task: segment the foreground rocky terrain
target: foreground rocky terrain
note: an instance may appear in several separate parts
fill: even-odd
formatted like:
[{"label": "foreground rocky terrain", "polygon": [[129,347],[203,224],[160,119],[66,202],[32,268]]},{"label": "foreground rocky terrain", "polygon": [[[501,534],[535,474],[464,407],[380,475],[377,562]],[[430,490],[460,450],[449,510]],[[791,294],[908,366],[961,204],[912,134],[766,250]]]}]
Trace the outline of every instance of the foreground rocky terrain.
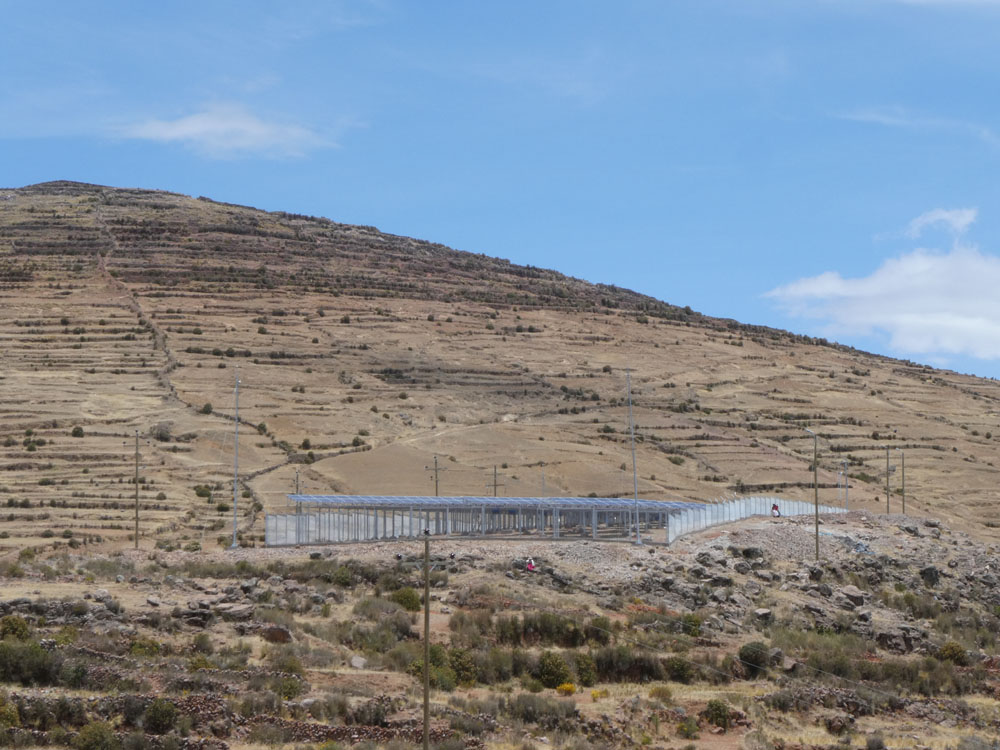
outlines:
[{"label": "foreground rocky terrain", "polygon": [[[1000,593],[996,584],[1000,550],[937,522],[859,512],[823,518],[821,561],[808,562],[813,529],[794,519],[758,519],[687,537],[670,549],[578,541],[433,541],[431,605],[433,741],[441,748],[479,747],[832,748],[991,748],[1000,731]],[[304,743],[389,745],[419,741],[421,648],[421,547],[402,544],[203,553],[144,551],[85,557],[73,551],[21,555],[19,577],[3,581],[0,657],[0,738],[16,746],[214,748]],[[537,573],[525,572],[523,560],[531,555],[540,565]]]}]

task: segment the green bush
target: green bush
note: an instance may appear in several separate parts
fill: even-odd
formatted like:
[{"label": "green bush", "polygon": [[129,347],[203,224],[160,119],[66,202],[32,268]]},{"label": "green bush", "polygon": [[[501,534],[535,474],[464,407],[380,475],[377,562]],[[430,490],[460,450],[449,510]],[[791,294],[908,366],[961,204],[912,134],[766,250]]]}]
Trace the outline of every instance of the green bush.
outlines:
[{"label": "green bush", "polygon": [[212,414],[213,410],[213,407],[211,403],[205,403],[199,411],[203,414]]},{"label": "green bush", "polygon": [[0,639],[4,640],[9,639],[24,641],[30,638],[30,628],[24,618],[17,615],[7,615],[0,619]]},{"label": "green bush", "polygon": [[690,682],[693,678],[695,674],[694,668],[690,662],[682,657],[678,656],[671,656],[664,661],[664,668],[669,678],[674,681],[684,683]]},{"label": "green bush", "polygon": [[579,684],[585,687],[589,687],[595,684],[597,680],[597,669],[593,658],[587,653],[583,652],[579,652],[574,655],[574,664],[577,680]]},{"label": "green bush", "polygon": [[536,675],[537,679],[547,688],[554,688],[561,684],[569,681],[572,675],[564,658],[557,652],[545,651],[540,655]]},{"label": "green bush", "polygon": [[450,650],[448,655],[449,661],[449,665],[455,674],[457,683],[461,685],[473,685],[476,681],[478,672],[476,662],[468,650],[455,648]]},{"label": "green bush", "polygon": [[84,437],[84,429],[80,426],[74,426],[71,432],[71,436],[75,438],[79,438]]},{"label": "green bush", "polygon": [[15,704],[8,702],[4,699],[0,699],[0,730],[15,727],[19,727],[21,723],[18,711]]},{"label": "green bush", "polygon": [[949,640],[940,647],[937,654],[938,658],[945,661],[949,661],[958,666],[966,666],[968,663],[968,656],[965,648],[959,643],[953,640]]},{"label": "green bush", "polygon": [[107,722],[95,721],[89,723],[82,727],[73,741],[73,747],[77,750],[118,750],[120,744],[111,726]]},{"label": "green bush", "polygon": [[687,739],[699,739],[697,720],[692,716],[686,716],[677,724],[677,732],[680,737]]},{"label": "green bush", "polygon": [[48,652],[33,640],[26,641],[7,640],[0,642],[0,682],[17,683],[24,685],[57,685],[61,664],[61,659],[56,652]]},{"label": "green bush", "polygon": [[710,723],[725,730],[729,729],[731,724],[731,714],[729,705],[725,701],[718,699],[710,699],[701,715]]},{"label": "green bush", "polygon": [[146,709],[143,719],[143,726],[146,731],[152,734],[161,735],[170,732],[174,727],[177,716],[176,706],[172,702],[158,697]]},{"label": "green bush", "polygon": [[[603,682],[644,682],[662,680],[665,676],[665,669],[670,659],[663,663],[656,657],[646,652],[636,651],[625,645],[603,647],[593,654],[598,681]],[[671,676],[671,678],[680,681],[685,681],[690,678],[690,674],[684,680]],[[681,659],[682,664],[691,668]]]},{"label": "green bush", "polygon": [[767,645],[759,641],[754,641],[743,645],[738,652],[738,658],[745,668],[747,672],[748,677],[753,678],[765,672],[768,666],[769,650]]},{"label": "green bush", "polygon": [[390,600],[398,604],[408,611],[413,612],[421,611],[422,603],[420,595],[411,587],[405,587],[393,592],[390,596]]}]

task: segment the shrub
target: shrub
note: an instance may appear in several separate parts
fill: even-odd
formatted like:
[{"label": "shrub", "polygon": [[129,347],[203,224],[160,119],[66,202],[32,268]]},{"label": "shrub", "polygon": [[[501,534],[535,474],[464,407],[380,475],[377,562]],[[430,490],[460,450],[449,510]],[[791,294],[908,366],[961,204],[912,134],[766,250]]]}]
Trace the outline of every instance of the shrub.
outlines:
[{"label": "shrub", "polygon": [[0,639],[11,639],[23,641],[30,639],[30,629],[26,621],[21,617],[17,615],[8,615],[0,619]]},{"label": "shrub", "polygon": [[5,640],[0,643],[0,682],[19,683],[23,685],[52,685],[57,683],[61,664],[61,660],[57,653],[44,650],[36,641],[30,640],[25,641]]},{"label": "shrub", "polygon": [[687,739],[699,739],[697,720],[692,716],[686,716],[677,724],[677,732],[680,737]]},{"label": "shrub", "polygon": [[560,654],[550,651],[546,651],[540,654],[536,677],[545,687],[554,688],[563,683],[568,682],[571,676],[569,668],[564,659]]},{"label": "shrub", "polygon": [[672,692],[668,686],[664,685],[658,685],[650,688],[648,695],[652,699],[668,705],[672,702]]},{"label": "shrub", "polygon": [[393,592],[390,596],[390,600],[398,604],[408,611],[415,612],[420,610],[422,606],[421,597],[412,587],[405,587]]},{"label": "shrub", "polygon": [[82,727],[73,741],[73,747],[77,750],[118,750],[119,743],[111,726],[107,722],[95,721],[89,723]]},{"label": "shrub", "polygon": [[738,652],[738,657],[740,661],[746,669],[749,678],[753,678],[765,672],[768,664],[768,649],[767,645],[759,641],[754,641],[743,645]]},{"label": "shrub", "polygon": [[71,431],[71,436],[75,438],[80,438],[84,437],[84,429],[80,426],[74,426]]},{"label": "shrub", "polygon": [[170,732],[174,727],[177,716],[176,706],[172,702],[158,697],[149,705],[144,713],[143,724],[144,729],[150,733],[160,735]]},{"label": "shrub", "polygon": [[705,710],[701,713],[710,723],[725,730],[729,728],[731,723],[730,712],[730,707],[725,701],[718,699],[712,699],[708,701]]},{"label": "shrub", "polygon": [[608,697],[609,693],[608,689],[596,689],[590,691],[590,695],[592,700],[596,702],[601,699]]},{"label": "shrub", "polygon": [[527,723],[540,725],[549,728],[554,728],[564,721],[573,719],[577,715],[575,703],[571,701],[563,701],[539,695],[521,693],[503,704],[501,710],[512,718]]},{"label": "shrub", "polygon": [[476,663],[472,655],[468,650],[455,648],[450,650],[448,657],[449,665],[455,674],[457,683],[463,685],[473,685],[476,681],[478,672]]},{"label": "shrub", "polygon": [[[594,657],[599,682],[641,682],[661,680],[665,677],[665,666],[671,678],[681,682],[690,679],[692,671],[686,661],[677,657],[672,657],[661,664],[660,660],[646,652],[634,653],[627,645],[607,646],[595,652]],[[674,672],[670,672],[669,664],[678,658],[683,667],[675,665]],[[684,666],[688,670],[685,677],[679,676]]]},{"label": "shrub", "polygon": [[211,403],[205,403],[201,409],[200,412],[207,415],[212,414],[213,410],[213,407]]},{"label": "shrub", "polygon": [[134,639],[130,645],[129,653],[134,656],[150,657],[159,655],[161,652],[161,647],[159,642],[151,638],[139,636]]},{"label": "shrub", "polygon": [[21,722],[17,708],[15,704],[2,700],[0,703],[0,730],[7,729],[14,727],[19,727]]},{"label": "shrub", "polygon": [[965,666],[968,662],[968,656],[964,647],[956,641],[950,639],[940,647],[937,654],[938,658],[944,661],[949,661],[959,666]]},{"label": "shrub", "polygon": [[557,686],[556,689],[559,694],[563,696],[570,696],[574,695],[576,691],[576,687],[573,683],[569,682],[565,682]]},{"label": "shrub", "polygon": [[691,664],[684,658],[677,656],[673,656],[666,659],[664,663],[665,670],[670,679],[677,682],[688,683],[694,676],[694,670]]},{"label": "shrub", "polygon": [[574,663],[577,680],[582,686],[587,687],[594,685],[597,680],[597,669],[594,661],[590,654],[583,652],[579,652],[574,655]]}]

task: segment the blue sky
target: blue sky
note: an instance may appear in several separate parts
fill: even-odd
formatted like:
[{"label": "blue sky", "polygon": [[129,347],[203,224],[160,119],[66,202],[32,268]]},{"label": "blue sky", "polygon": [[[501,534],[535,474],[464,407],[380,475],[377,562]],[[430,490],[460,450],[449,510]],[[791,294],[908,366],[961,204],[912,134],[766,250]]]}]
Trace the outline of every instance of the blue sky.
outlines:
[{"label": "blue sky", "polygon": [[826,337],[870,350],[988,376],[1000,376],[1000,44],[1000,0],[758,0],[482,2],[391,0],[304,2],[0,2],[0,185],[10,187],[57,179],[163,189],[363,224],[636,290],[710,314]]}]

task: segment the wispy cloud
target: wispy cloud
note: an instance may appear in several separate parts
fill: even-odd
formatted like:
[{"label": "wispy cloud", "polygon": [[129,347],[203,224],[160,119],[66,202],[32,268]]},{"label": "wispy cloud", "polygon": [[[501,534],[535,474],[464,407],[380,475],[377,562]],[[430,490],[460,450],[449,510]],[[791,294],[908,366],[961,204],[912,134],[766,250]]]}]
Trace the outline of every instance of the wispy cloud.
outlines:
[{"label": "wispy cloud", "polygon": [[[1000,136],[991,128],[982,124],[964,120],[920,115],[898,107],[864,109],[837,114],[840,119],[856,122],[917,131],[950,133],[978,139],[991,148],[1000,149]],[[996,0],[999,8],[1000,0]]]},{"label": "wispy cloud", "polygon": [[239,104],[224,103],[212,105],[201,111],[171,120],[151,119],[123,127],[118,134],[127,138],[181,144],[211,158],[231,158],[247,156],[260,156],[272,158],[299,157],[314,149],[336,146],[334,142],[309,128],[292,123],[262,119]]},{"label": "wispy cloud", "polygon": [[951,209],[944,209],[938,208],[924,213],[911,221],[908,225],[905,233],[907,237],[914,239],[918,238],[925,228],[942,225],[948,229],[957,237],[965,233],[969,226],[976,220],[978,212],[976,208]]},{"label": "wispy cloud", "polygon": [[1000,286],[1000,257],[982,252],[977,247],[960,245],[958,238],[976,217],[973,209],[931,211],[911,222],[910,227],[918,233],[928,226],[943,224],[955,233],[955,242],[949,251],[918,249],[886,261],[868,277],[844,278],[840,273],[831,271],[778,287],[765,294],[792,315],[826,321],[828,335],[887,335],[892,349],[900,353],[934,357],[945,355],[969,355],[983,359],[1000,359],[1000,297],[995,292]]}]

